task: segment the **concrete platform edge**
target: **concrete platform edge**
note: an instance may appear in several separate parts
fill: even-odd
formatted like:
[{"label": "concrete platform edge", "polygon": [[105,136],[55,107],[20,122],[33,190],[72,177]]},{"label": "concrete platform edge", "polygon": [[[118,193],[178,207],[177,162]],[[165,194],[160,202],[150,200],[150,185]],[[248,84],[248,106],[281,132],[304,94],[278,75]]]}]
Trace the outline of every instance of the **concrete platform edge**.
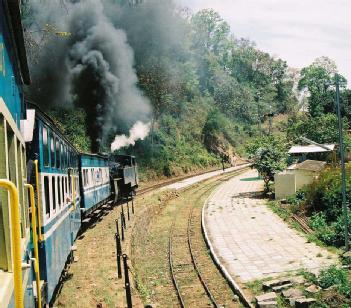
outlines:
[{"label": "concrete platform edge", "polygon": [[206,244],[210,250],[210,253],[212,258],[219,269],[233,290],[236,295],[239,296],[240,299],[245,306],[250,308],[254,308],[254,307],[250,302],[250,301],[246,296],[243,291],[238,284],[231,276],[228,272],[225,267],[220,261],[209,239],[208,233],[205,222],[205,210],[207,206],[208,201],[218,188],[217,188],[210,194],[206,200],[202,209],[201,225]]}]

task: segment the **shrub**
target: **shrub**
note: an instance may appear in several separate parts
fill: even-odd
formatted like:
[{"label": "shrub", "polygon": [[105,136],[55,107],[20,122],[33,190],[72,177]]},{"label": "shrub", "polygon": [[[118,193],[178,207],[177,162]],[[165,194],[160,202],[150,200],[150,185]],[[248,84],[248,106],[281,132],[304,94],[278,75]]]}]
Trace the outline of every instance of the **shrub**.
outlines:
[{"label": "shrub", "polygon": [[328,288],[332,286],[345,286],[349,284],[347,272],[344,270],[334,265],[324,270],[322,270],[318,278],[318,285],[324,289]]},{"label": "shrub", "polygon": [[[309,186],[306,192],[306,201],[304,205],[307,211],[311,213],[318,212],[325,212],[325,217],[327,222],[332,222],[337,220],[342,213],[341,179],[340,168],[329,168],[322,172],[319,178]],[[346,177],[347,182],[346,189],[346,199],[351,201],[351,165],[348,163],[346,172],[347,176]]]}]

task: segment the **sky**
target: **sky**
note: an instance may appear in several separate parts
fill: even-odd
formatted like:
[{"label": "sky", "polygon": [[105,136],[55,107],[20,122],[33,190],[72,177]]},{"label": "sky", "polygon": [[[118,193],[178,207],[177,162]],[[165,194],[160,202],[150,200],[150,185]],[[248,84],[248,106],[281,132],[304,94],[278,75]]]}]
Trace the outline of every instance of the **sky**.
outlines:
[{"label": "sky", "polygon": [[258,48],[286,61],[290,67],[301,68],[310,65],[316,57],[327,56],[336,62],[340,73],[348,79],[348,84],[351,85],[351,0],[345,0],[177,0],[183,5],[187,6],[194,12],[206,8],[214,8],[230,25],[232,31],[236,37],[248,38],[256,43]]}]

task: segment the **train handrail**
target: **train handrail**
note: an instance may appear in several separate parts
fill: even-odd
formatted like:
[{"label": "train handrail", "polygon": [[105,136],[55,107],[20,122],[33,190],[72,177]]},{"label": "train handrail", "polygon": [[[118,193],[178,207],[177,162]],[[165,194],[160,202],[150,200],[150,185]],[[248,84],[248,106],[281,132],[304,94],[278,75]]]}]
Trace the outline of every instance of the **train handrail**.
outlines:
[{"label": "train handrail", "polygon": [[21,233],[20,220],[19,199],[19,195],[18,190],[14,183],[6,179],[0,179],[0,187],[2,187],[9,191],[10,195],[10,201],[11,221],[12,229],[11,227],[12,242],[13,264],[14,284],[15,308],[24,308],[24,298],[22,280],[22,270],[21,247]]},{"label": "train handrail", "polygon": [[30,197],[30,201],[32,217],[31,216],[32,227],[33,239],[34,257],[35,255],[34,262],[34,266],[36,281],[37,296],[38,302],[38,308],[42,308],[41,301],[41,295],[40,280],[39,261],[38,242],[38,238],[36,220],[36,211],[34,195],[34,190],[33,186],[29,184],[25,184],[25,187],[28,189]]},{"label": "train handrail", "polygon": [[41,217],[41,208],[40,197],[39,180],[38,161],[39,160],[34,160],[35,170],[36,185],[37,197],[37,210],[38,216],[37,214],[38,220],[39,238],[39,242],[42,242],[43,240],[42,230]]}]

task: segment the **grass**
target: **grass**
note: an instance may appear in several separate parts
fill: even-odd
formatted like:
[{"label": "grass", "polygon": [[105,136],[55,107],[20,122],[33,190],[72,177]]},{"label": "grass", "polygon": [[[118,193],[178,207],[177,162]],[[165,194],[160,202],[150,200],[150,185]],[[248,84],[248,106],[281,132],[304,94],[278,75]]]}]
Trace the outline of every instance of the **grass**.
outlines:
[{"label": "grass", "polygon": [[[168,259],[168,243],[170,226],[175,222],[174,231],[179,236],[186,231],[182,229],[188,225],[187,214],[191,206],[201,209],[204,201],[211,191],[221,182],[212,179],[202,184],[195,185],[173,198],[167,199],[150,207],[143,217],[144,223],[139,224],[133,235],[133,258],[139,291],[144,303],[151,303],[156,306],[163,307],[172,307],[178,301],[170,277]],[[227,299],[232,304],[233,293],[225,282],[223,288],[220,280],[225,281],[221,275],[213,264],[207,248],[204,243],[199,246],[199,240],[203,241],[200,226],[198,232],[193,234],[200,234],[200,238],[193,238],[193,245],[196,245],[197,260],[202,264],[208,264],[204,270],[204,275],[212,275],[207,280],[215,284],[216,288],[220,288],[221,300]],[[188,276],[181,275],[177,278],[181,280],[181,285],[189,285],[193,287],[188,290],[192,291],[191,295],[186,290],[187,298],[192,298],[197,305],[207,299],[202,297],[194,290],[199,290],[197,276],[193,275],[193,271],[189,269]],[[187,249],[183,250],[187,243],[174,242],[173,248],[174,252],[173,258],[175,263],[190,263]],[[219,274],[216,275],[212,273],[213,269]],[[200,215],[195,217],[201,217],[201,210]]]}]

